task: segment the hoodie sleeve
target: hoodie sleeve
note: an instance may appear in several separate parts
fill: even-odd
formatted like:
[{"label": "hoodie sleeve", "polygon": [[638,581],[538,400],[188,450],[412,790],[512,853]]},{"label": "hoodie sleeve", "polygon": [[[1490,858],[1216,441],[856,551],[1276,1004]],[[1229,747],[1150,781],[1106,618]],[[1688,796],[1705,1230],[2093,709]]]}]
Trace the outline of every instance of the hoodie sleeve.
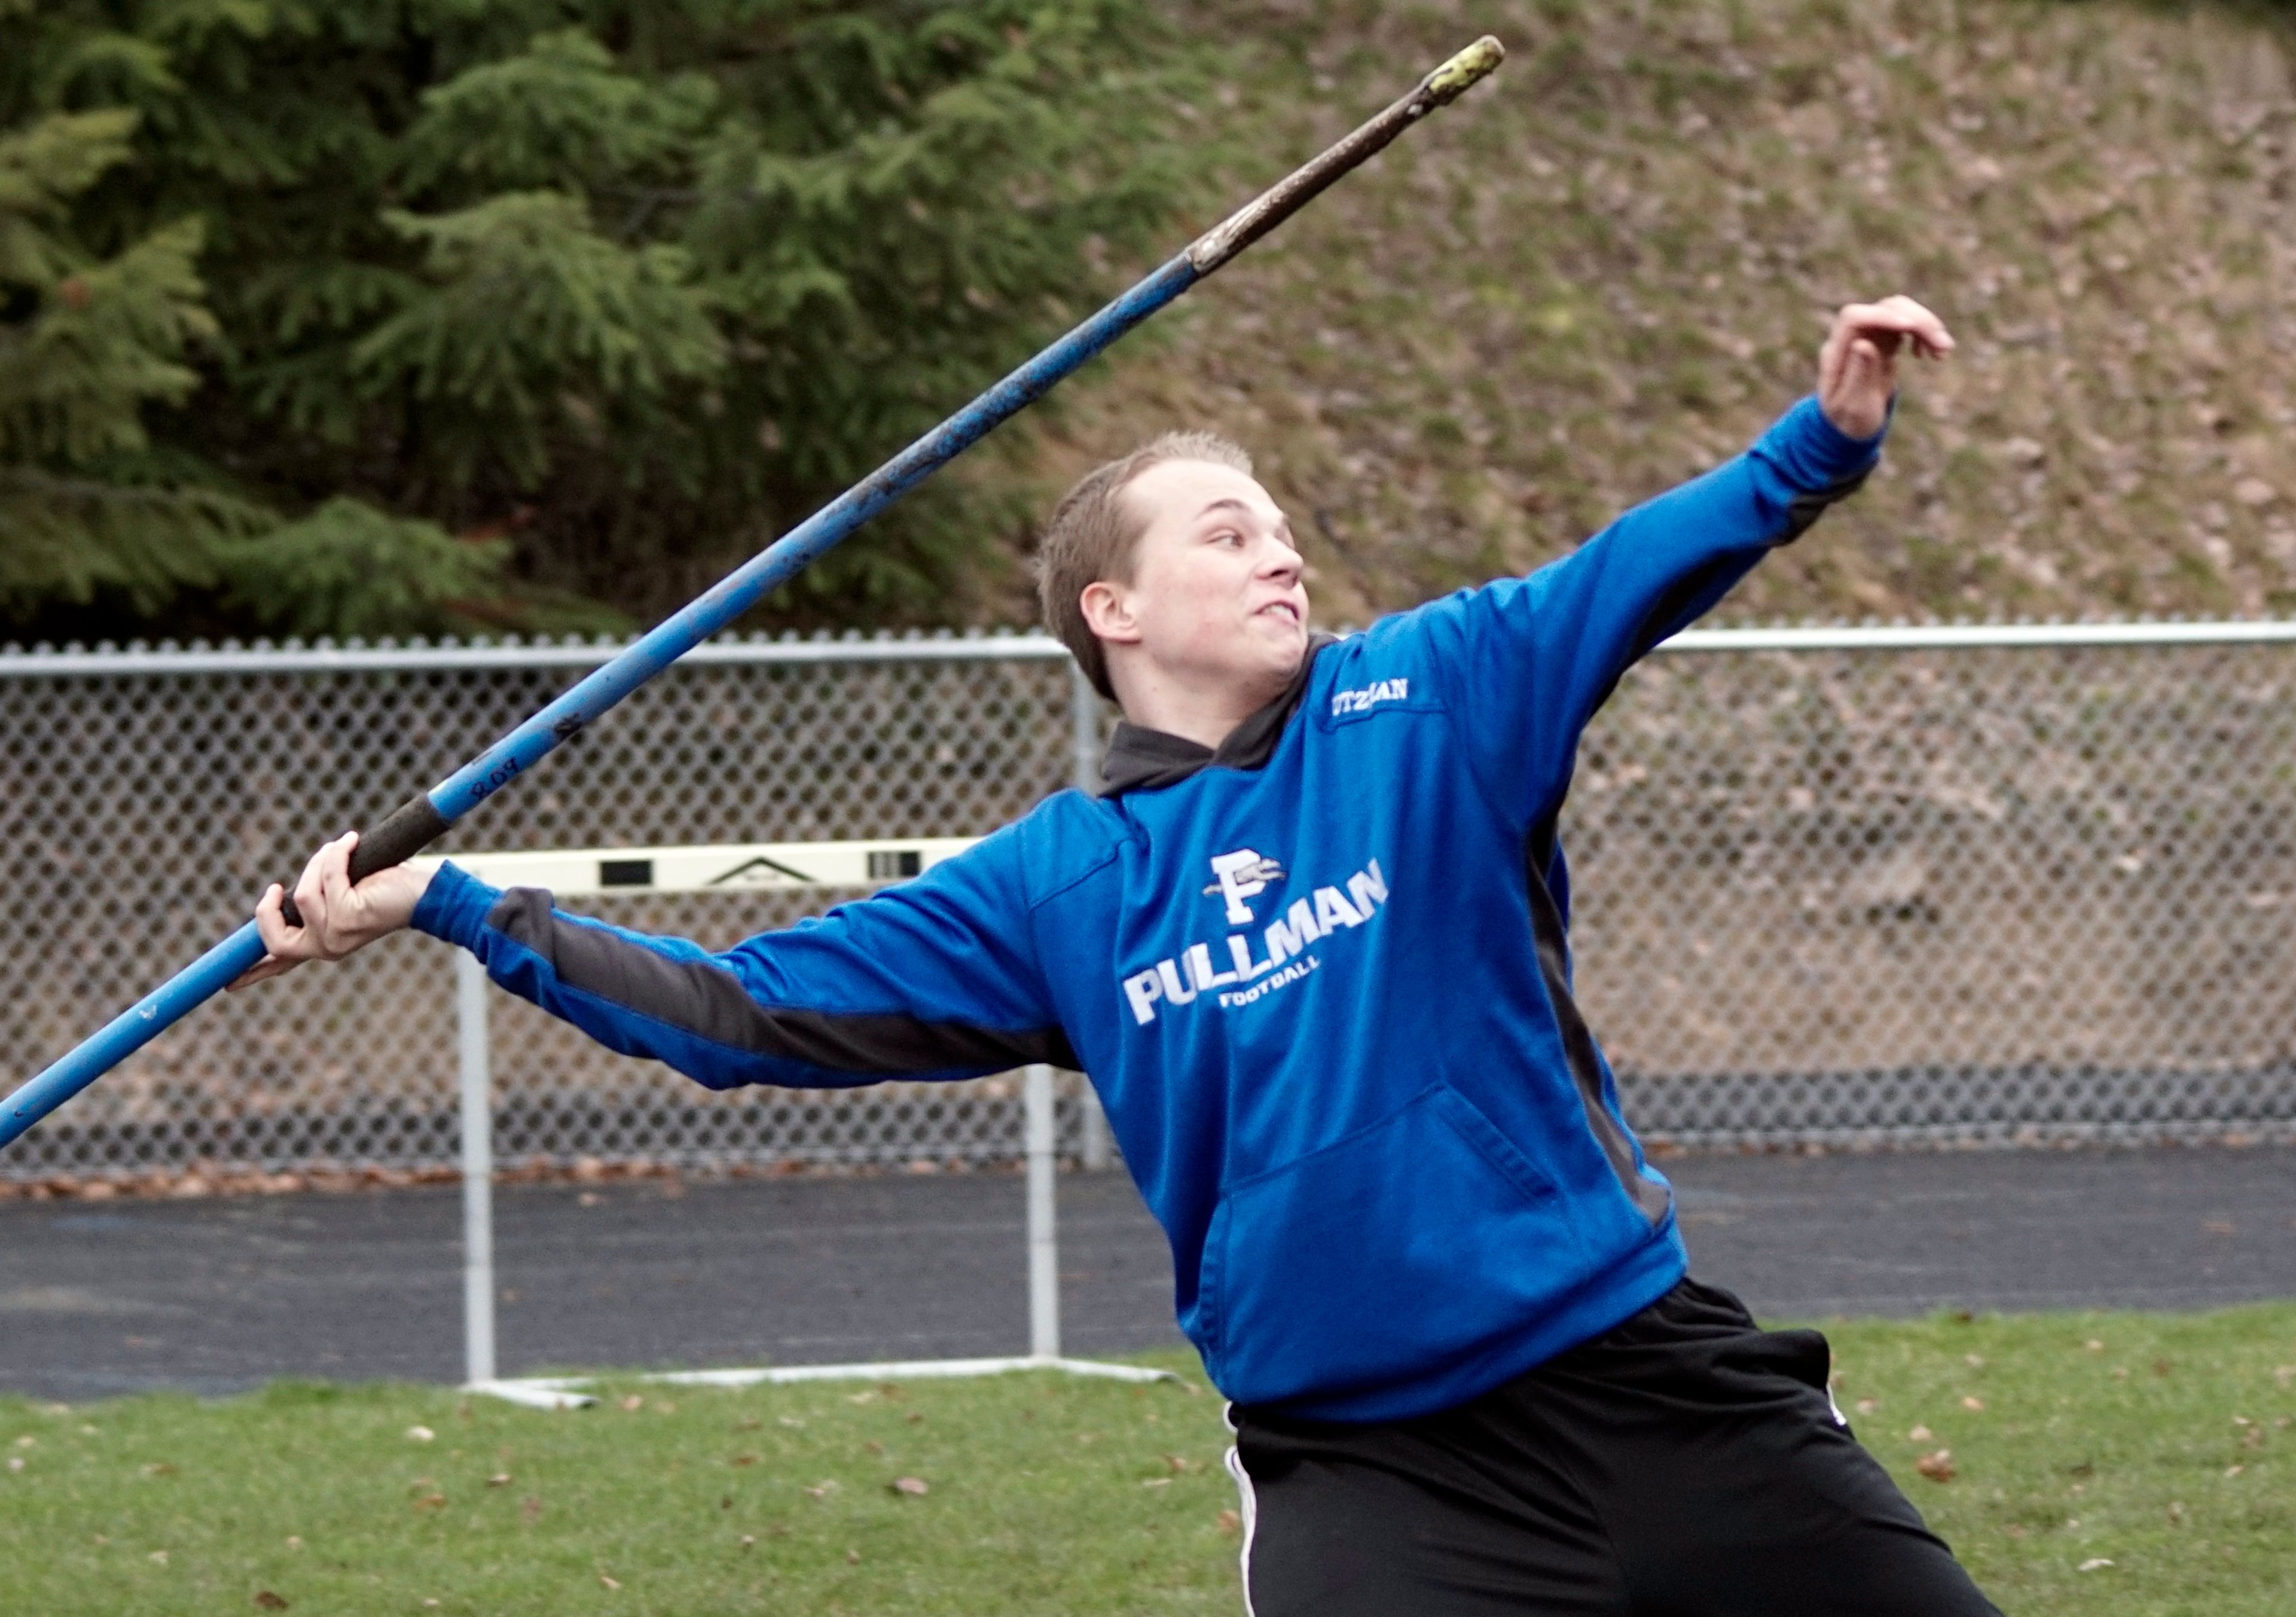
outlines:
[{"label": "hoodie sleeve", "polygon": [[1456,595],[1414,612],[1427,656],[1485,785],[1531,823],[1552,812],[1568,783],[1580,733],[1628,666],[1711,608],[1767,552],[1800,536],[1832,504],[1859,488],[1878,462],[1881,438],[1849,439],[1826,419],[1814,397],[1795,405],[1747,451],[1700,477],[1637,506],[1569,554],[1530,575]]},{"label": "hoodie sleeve", "polygon": [[651,935],[558,911],[545,891],[493,888],[448,862],[437,872],[412,920],[417,929],[473,951],[495,983],[557,1015],[620,1054],[660,1060],[714,1090],[756,1083],[806,1088],[848,1087],[883,1079],[940,1079],[972,1077],[1036,1062],[1076,1065],[1036,964],[1013,829],[1009,828],[907,882],[715,954],[685,940]]}]

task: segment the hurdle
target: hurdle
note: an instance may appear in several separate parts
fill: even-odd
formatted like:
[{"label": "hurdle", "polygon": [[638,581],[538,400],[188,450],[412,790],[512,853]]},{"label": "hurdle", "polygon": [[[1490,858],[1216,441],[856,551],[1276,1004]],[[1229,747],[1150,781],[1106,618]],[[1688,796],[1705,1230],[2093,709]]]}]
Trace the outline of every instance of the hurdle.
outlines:
[{"label": "hurdle", "polygon": [[[972,837],[567,850],[452,855],[456,865],[492,885],[545,888],[559,898],[644,892],[727,893],[814,889],[865,890],[906,880],[973,845]],[[1066,1357],[1062,1353],[1055,1194],[1058,1170],[1054,1071],[1049,1065],[1022,1068],[1029,1350],[1026,1356],[655,1372],[626,1378],[668,1384],[730,1388],[838,1379],[915,1379],[978,1376],[1036,1369],[1136,1383],[1175,1379],[1163,1370]],[[474,955],[455,951],[463,1231],[464,1391],[541,1409],[592,1405],[592,1375],[504,1378],[497,1372],[493,1226],[493,1091],[487,974]],[[1109,1156],[1106,1120],[1088,1084],[1085,1089],[1082,1161],[1087,1169],[1105,1166]],[[432,867],[444,861],[434,858],[409,862]]]}]

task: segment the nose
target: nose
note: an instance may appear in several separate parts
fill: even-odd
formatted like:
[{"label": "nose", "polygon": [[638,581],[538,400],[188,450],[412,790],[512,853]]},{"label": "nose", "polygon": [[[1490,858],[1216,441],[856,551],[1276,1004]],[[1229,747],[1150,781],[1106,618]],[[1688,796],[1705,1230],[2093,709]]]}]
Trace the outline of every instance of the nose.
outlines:
[{"label": "nose", "polygon": [[1264,540],[1261,557],[1255,574],[1261,579],[1288,587],[1300,578],[1304,570],[1304,560],[1289,540],[1280,533],[1270,533]]}]

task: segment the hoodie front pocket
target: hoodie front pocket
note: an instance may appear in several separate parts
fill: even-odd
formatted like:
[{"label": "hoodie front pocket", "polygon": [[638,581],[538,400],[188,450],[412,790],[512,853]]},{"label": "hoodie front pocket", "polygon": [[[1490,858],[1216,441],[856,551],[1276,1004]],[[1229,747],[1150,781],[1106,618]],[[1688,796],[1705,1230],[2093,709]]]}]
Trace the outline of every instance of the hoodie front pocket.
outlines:
[{"label": "hoodie front pocket", "polygon": [[1205,1344],[1210,1372],[1224,1394],[1240,1404],[1336,1395],[1453,1368],[1506,1344],[1591,1277],[1595,1264],[1554,1184],[1464,1097],[1439,1081],[1390,1117],[1284,1167],[1234,1184],[1224,1195],[1208,1235],[1203,1289],[1215,1309]]}]

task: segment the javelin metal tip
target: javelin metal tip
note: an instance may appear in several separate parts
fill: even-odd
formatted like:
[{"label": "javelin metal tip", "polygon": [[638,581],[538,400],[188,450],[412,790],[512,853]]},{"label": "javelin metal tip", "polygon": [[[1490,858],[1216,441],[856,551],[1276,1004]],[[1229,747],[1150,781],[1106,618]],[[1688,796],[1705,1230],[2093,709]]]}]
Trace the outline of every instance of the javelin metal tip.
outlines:
[{"label": "javelin metal tip", "polygon": [[1503,45],[1494,36],[1485,35],[1431,72],[1424,82],[1423,89],[1439,104],[1448,103],[1495,70],[1503,61],[1505,53]]}]

